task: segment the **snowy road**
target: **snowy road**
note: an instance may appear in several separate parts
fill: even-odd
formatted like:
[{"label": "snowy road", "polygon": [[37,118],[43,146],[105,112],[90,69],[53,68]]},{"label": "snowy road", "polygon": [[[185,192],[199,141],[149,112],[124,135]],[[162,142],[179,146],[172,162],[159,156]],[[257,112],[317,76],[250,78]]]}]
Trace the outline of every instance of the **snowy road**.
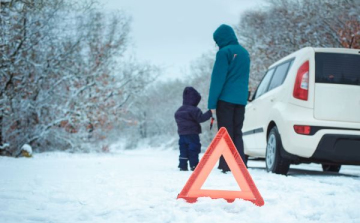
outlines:
[{"label": "snowy road", "polygon": [[[177,170],[177,151],[144,150],[135,150],[111,154],[75,154],[57,153],[37,154],[31,159],[17,159],[0,157],[0,223],[45,222],[53,223],[58,222],[117,222],[154,222],[158,223],[171,222],[227,222],[342,222],[360,222],[360,212],[357,205],[360,199],[360,167],[352,166],[344,166],[339,174],[324,174],[319,164],[293,166],[288,177],[267,173],[264,168],[264,162],[250,161],[249,166],[249,171],[265,201],[264,207],[258,207],[249,202],[237,199],[234,203],[228,203],[223,199],[214,200],[207,198],[200,198],[196,204],[189,204],[182,200],[175,199],[192,172],[181,172]],[[231,174],[222,174],[215,168],[202,188],[225,189],[239,190],[237,185]]]}]

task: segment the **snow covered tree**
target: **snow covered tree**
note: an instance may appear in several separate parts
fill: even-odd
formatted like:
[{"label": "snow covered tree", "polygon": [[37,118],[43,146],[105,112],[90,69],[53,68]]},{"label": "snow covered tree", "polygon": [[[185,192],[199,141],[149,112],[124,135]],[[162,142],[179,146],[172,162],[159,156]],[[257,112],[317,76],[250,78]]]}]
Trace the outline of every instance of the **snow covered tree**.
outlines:
[{"label": "snow covered tree", "polygon": [[0,111],[1,119],[2,123],[0,125],[3,135],[3,141],[10,142],[10,147],[13,152],[16,152],[20,146],[26,143],[33,131],[32,127],[37,124],[38,120],[34,103],[39,95],[39,86],[42,79],[47,73],[48,65],[52,59],[47,52],[48,46],[51,45],[53,28],[53,21],[57,13],[63,6],[60,1],[54,1],[50,3],[45,3],[42,1],[2,1],[0,14],[1,34],[0,76],[1,80],[0,95],[1,104]]},{"label": "snow covered tree", "polygon": [[37,151],[41,151],[53,149],[77,149],[86,150],[86,143],[97,144],[106,138],[110,131],[124,124],[121,119],[126,113],[126,103],[155,77],[158,69],[148,64],[142,64],[133,59],[123,58],[129,42],[130,18],[122,11],[109,15],[105,15],[99,11],[94,2],[90,1],[75,2],[63,0],[56,0],[48,2],[40,1],[19,0],[17,1],[1,1],[0,21],[2,37],[0,41],[0,77],[1,81],[0,90],[0,145],[6,142],[10,144],[9,148],[13,155],[17,154],[22,145],[29,144]]},{"label": "snow covered tree", "polygon": [[359,17],[358,13],[360,9],[358,1],[354,0],[323,0],[319,1],[305,0],[271,0],[266,7],[259,9],[245,12],[236,28],[240,41],[250,52],[252,61],[250,82],[251,88],[254,92],[259,82],[265,73],[266,68],[279,59],[299,49],[307,46],[318,47],[347,47],[358,48],[360,36],[359,27]]},{"label": "snow covered tree", "polygon": [[[160,147],[159,143],[169,143],[165,146],[177,149],[177,141],[178,139],[177,128],[174,116],[175,112],[183,103],[183,91],[186,86],[192,86],[199,91],[202,97],[200,104],[198,106],[203,112],[207,111],[207,101],[211,74],[216,52],[210,51],[200,57],[191,64],[189,73],[183,74],[186,75],[185,80],[176,80],[164,82],[158,82],[147,88],[142,94],[138,95],[136,100],[130,104],[130,112],[128,120],[136,120],[136,122],[128,121],[129,125],[126,137],[133,143],[128,143],[128,147],[136,147],[138,139],[147,140],[149,144]],[[201,135],[202,141],[206,146],[213,137],[213,133],[209,131],[209,122],[202,123],[203,133]]]},{"label": "snow covered tree", "polygon": [[[149,143],[163,142],[166,137],[170,137],[172,139],[177,136],[177,129],[174,117],[175,112],[182,104],[182,93],[185,86],[184,82],[177,80],[173,81],[155,83],[138,96],[134,103],[129,108],[132,119],[136,120],[135,125],[132,125],[132,132],[128,132],[132,135],[131,139],[149,139],[154,141]],[[130,144],[129,146],[135,146]]]}]

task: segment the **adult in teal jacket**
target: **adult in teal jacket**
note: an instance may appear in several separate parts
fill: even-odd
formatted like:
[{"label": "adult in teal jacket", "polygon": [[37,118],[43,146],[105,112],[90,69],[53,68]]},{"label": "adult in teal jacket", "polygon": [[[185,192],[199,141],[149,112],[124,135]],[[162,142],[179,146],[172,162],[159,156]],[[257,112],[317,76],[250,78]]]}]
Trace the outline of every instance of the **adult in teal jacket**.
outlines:
[{"label": "adult in teal jacket", "polygon": [[[247,163],[246,157],[244,153],[244,149],[242,137],[242,128],[244,119],[245,109],[248,97],[248,88],[250,64],[250,59],[248,51],[238,43],[238,41],[234,31],[230,26],[222,24],[214,33],[213,37],[220,50],[216,53],[216,59],[211,78],[208,102],[208,108],[212,110],[212,112],[216,112],[218,128],[225,127],[229,133],[245,164]],[[220,157],[219,168],[225,173],[230,170],[223,157]]]}]

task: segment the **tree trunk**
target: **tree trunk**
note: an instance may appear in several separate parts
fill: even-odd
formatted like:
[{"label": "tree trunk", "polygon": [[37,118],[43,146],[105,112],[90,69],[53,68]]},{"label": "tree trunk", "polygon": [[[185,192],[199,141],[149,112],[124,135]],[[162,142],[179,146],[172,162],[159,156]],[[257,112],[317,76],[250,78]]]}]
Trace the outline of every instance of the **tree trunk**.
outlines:
[{"label": "tree trunk", "polygon": [[0,115],[0,146],[3,146],[3,138],[2,134],[3,126],[2,128],[3,122],[3,117],[1,113]]},{"label": "tree trunk", "polygon": [[141,138],[146,138],[147,136],[147,121],[146,117],[147,117],[146,111],[144,111],[143,113],[142,111],[142,116],[141,116],[139,128],[140,128],[140,134]]}]

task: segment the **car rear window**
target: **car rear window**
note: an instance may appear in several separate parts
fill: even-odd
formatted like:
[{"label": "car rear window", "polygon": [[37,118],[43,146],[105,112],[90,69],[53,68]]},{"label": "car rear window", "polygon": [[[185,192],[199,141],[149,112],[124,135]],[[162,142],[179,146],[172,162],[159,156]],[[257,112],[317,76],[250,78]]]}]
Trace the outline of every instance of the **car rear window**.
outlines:
[{"label": "car rear window", "polygon": [[315,77],[315,82],[318,83],[341,84],[350,85],[360,85],[360,55],[352,54],[323,53],[316,53],[315,56],[316,67],[315,72],[316,72]]}]

